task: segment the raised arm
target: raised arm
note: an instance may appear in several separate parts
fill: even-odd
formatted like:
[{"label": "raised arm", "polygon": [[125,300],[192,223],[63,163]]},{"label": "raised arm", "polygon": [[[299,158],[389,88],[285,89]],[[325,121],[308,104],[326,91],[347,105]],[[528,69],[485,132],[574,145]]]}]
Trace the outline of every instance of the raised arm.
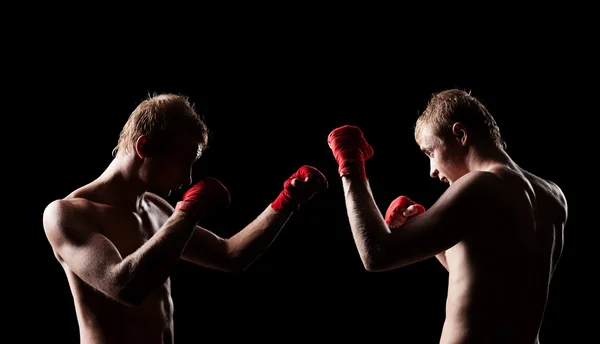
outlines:
[{"label": "raised arm", "polygon": [[240,231],[228,239],[220,237],[209,230],[200,226],[196,227],[194,234],[183,252],[182,259],[198,265],[226,272],[240,272],[244,270],[262,254],[271,244],[290,217],[293,212],[287,211],[277,212],[269,205],[260,215]]},{"label": "raised arm", "polygon": [[85,282],[114,300],[132,306],[138,306],[154,291],[165,283],[185,246],[190,238],[196,225],[196,220],[184,212],[175,211],[162,227],[160,231],[135,251],[124,258],[112,242],[102,234],[95,216],[93,206],[88,201],[81,199],[55,200],[46,207],[43,214],[43,224],[46,235],[59,261]]},{"label": "raised arm", "polygon": [[[425,212],[425,208],[421,205],[412,201],[411,199],[405,196],[400,196],[392,201],[387,210],[385,216],[385,222],[391,230],[394,230],[401,227],[406,221],[414,216],[421,214]],[[449,271],[448,265],[446,259],[445,252],[436,253],[436,257],[443,267],[448,271]]]},{"label": "raised arm", "polygon": [[[331,132],[328,138],[328,143],[338,163],[340,176],[342,180],[348,218],[353,237],[363,264],[368,271],[384,271],[400,267],[432,257],[455,245],[467,232],[476,228],[478,224],[476,219],[482,215],[476,205],[487,202],[483,198],[486,193],[484,187],[491,184],[485,181],[491,177],[480,174],[467,175],[452,185],[429,210],[420,215],[407,220],[399,229],[391,231],[376,204],[366,175],[365,161],[372,157],[373,149],[366,141],[361,130],[353,126],[343,126]],[[470,216],[473,220],[463,221]],[[474,218],[473,213],[478,214]]]},{"label": "raised arm", "polygon": [[228,239],[224,239],[203,228],[198,226],[192,238],[184,251],[182,258],[193,263],[223,271],[234,272],[243,271],[248,267],[266,251],[295,210],[303,203],[310,199],[316,194],[326,189],[328,185],[327,180],[323,174],[314,167],[305,165],[301,167],[284,182],[283,189],[275,200],[261,212],[259,216],[240,231]]},{"label": "raised arm", "polygon": [[[348,215],[350,225],[365,267],[368,271],[386,271],[424,260],[439,254],[456,244],[472,232],[485,227],[485,218],[492,215],[485,209],[493,209],[488,205],[495,201],[489,196],[497,191],[489,191],[496,181],[490,172],[471,172],[452,184],[440,198],[424,213],[406,221],[399,230],[389,230],[377,208],[367,180],[357,179],[351,176],[343,177],[343,182]],[[481,204],[488,204],[485,208]]]}]

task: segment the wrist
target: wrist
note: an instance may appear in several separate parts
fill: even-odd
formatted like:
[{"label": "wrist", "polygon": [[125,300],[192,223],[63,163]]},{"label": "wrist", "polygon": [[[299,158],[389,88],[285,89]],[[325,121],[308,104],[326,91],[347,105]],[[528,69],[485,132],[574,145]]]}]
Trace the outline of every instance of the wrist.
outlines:
[{"label": "wrist", "polygon": [[184,210],[176,208],[171,216],[173,220],[180,222],[189,223],[194,223],[194,224],[198,222],[198,218],[193,214]]},{"label": "wrist", "polygon": [[183,212],[188,214],[192,216],[194,216],[198,209],[197,205],[193,202],[183,200],[176,203],[175,210]]},{"label": "wrist", "polygon": [[272,209],[276,211],[276,212],[291,211],[297,210],[299,206],[298,202],[296,202],[286,189],[283,189],[277,197],[271,204]]},{"label": "wrist", "polygon": [[367,179],[365,165],[363,160],[357,159],[358,160],[346,161],[342,162],[339,166],[338,170],[340,177],[351,177],[349,176],[356,177],[362,179]]}]

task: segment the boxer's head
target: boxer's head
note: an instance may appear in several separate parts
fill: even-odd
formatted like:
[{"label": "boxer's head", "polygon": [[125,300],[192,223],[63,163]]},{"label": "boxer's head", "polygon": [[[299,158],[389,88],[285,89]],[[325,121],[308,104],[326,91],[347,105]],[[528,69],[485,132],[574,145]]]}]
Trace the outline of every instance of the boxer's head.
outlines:
[{"label": "boxer's head", "polygon": [[171,94],[159,94],[150,97],[141,102],[130,115],[120,134],[118,144],[113,153],[119,156],[132,155],[141,161],[139,174],[142,180],[157,191],[167,192],[183,184],[189,184],[191,180],[191,168],[193,163],[207,147],[208,139],[208,129],[186,96]]},{"label": "boxer's head", "polygon": [[418,118],[415,125],[415,138],[421,149],[430,158],[431,168],[430,173],[432,177],[451,183],[467,172],[464,166],[464,160],[469,146],[473,145],[482,146],[492,146],[505,150],[506,145],[500,134],[500,130],[494,119],[486,108],[479,100],[462,90],[450,89],[435,94],[429,101],[426,108]]}]

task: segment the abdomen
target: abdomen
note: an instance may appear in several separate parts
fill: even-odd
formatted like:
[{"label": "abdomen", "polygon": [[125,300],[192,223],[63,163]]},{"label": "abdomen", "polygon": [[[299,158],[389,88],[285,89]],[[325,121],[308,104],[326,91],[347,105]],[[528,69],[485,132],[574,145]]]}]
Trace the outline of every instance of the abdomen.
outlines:
[{"label": "abdomen", "polygon": [[446,311],[446,322],[444,326],[445,337],[450,341],[446,343],[509,343],[514,344],[525,343],[530,344],[535,343],[542,317],[547,294],[547,278],[536,272],[526,255],[494,253],[480,245],[476,252],[469,252],[462,247],[463,252],[454,252],[454,258],[450,253],[449,264],[450,270]]},{"label": "abdomen", "polygon": [[102,344],[107,343],[115,344],[126,343],[134,343],[163,344],[165,338],[173,339],[173,308],[170,293],[170,285],[168,281],[162,288],[152,295],[139,307],[130,307],[116,301],[93,289],[79,280],[74,286],[74,296],[82,343]]}]

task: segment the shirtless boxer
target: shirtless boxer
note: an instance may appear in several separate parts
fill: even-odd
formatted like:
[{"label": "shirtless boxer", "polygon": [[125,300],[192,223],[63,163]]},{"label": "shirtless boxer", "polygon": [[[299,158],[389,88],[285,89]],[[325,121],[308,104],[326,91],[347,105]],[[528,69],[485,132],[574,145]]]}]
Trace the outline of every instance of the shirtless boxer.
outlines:
[{"label": "shirtless boxer", "polygon": [[365,162],[375,154],[359,127],[347,125],[334,129],[328,137],[328,143],[337,162],[343,186],[348,217],[353,237],[365,269],[369,271],[384,271],[399,268],[436,256],[449,273],[445,320],[440,340],[441,344],[491,343],[530,344],[539,343],[539,333],[547,303],[549,285],[562,252],[564,228],[567,220],[567,204],[564,194],[556,184],[522,169],[507,153],[496,122],[484,105],[476,98],[461,90],[451,89],[434,95],[415,123],[415,141],[430,160],[430,176],[450,185],[439,199],[427,210],[403,195],[391,203],[384,218],[376,205],[365,169]]},{"label": "shirtless boxer", "polygon": [[169,195],[171,190],[192,184],[192,165],[207,147],[207,128],[186,97],[172,94],[162,94],[147,98],[133,111],[122,130],[114,159],[100,176],[66,196],[47,205],[43,214],[43,227],[56,258],[64,268],[73,297],[81,344],[153,344],[174,343],[173,307],[169,277],[180,258],[198,265],[229,272],[243,271],[266,250],[294,211],[304,202],[328,186],[325,178],[315,167],[303,166],[283,183],[283,190],[251,223],[230,238],[222,238],[199,226],[198,222],[231,204],[229,192],[219,180],[207,177],[196,182],[173,208],[161,195]]}]

